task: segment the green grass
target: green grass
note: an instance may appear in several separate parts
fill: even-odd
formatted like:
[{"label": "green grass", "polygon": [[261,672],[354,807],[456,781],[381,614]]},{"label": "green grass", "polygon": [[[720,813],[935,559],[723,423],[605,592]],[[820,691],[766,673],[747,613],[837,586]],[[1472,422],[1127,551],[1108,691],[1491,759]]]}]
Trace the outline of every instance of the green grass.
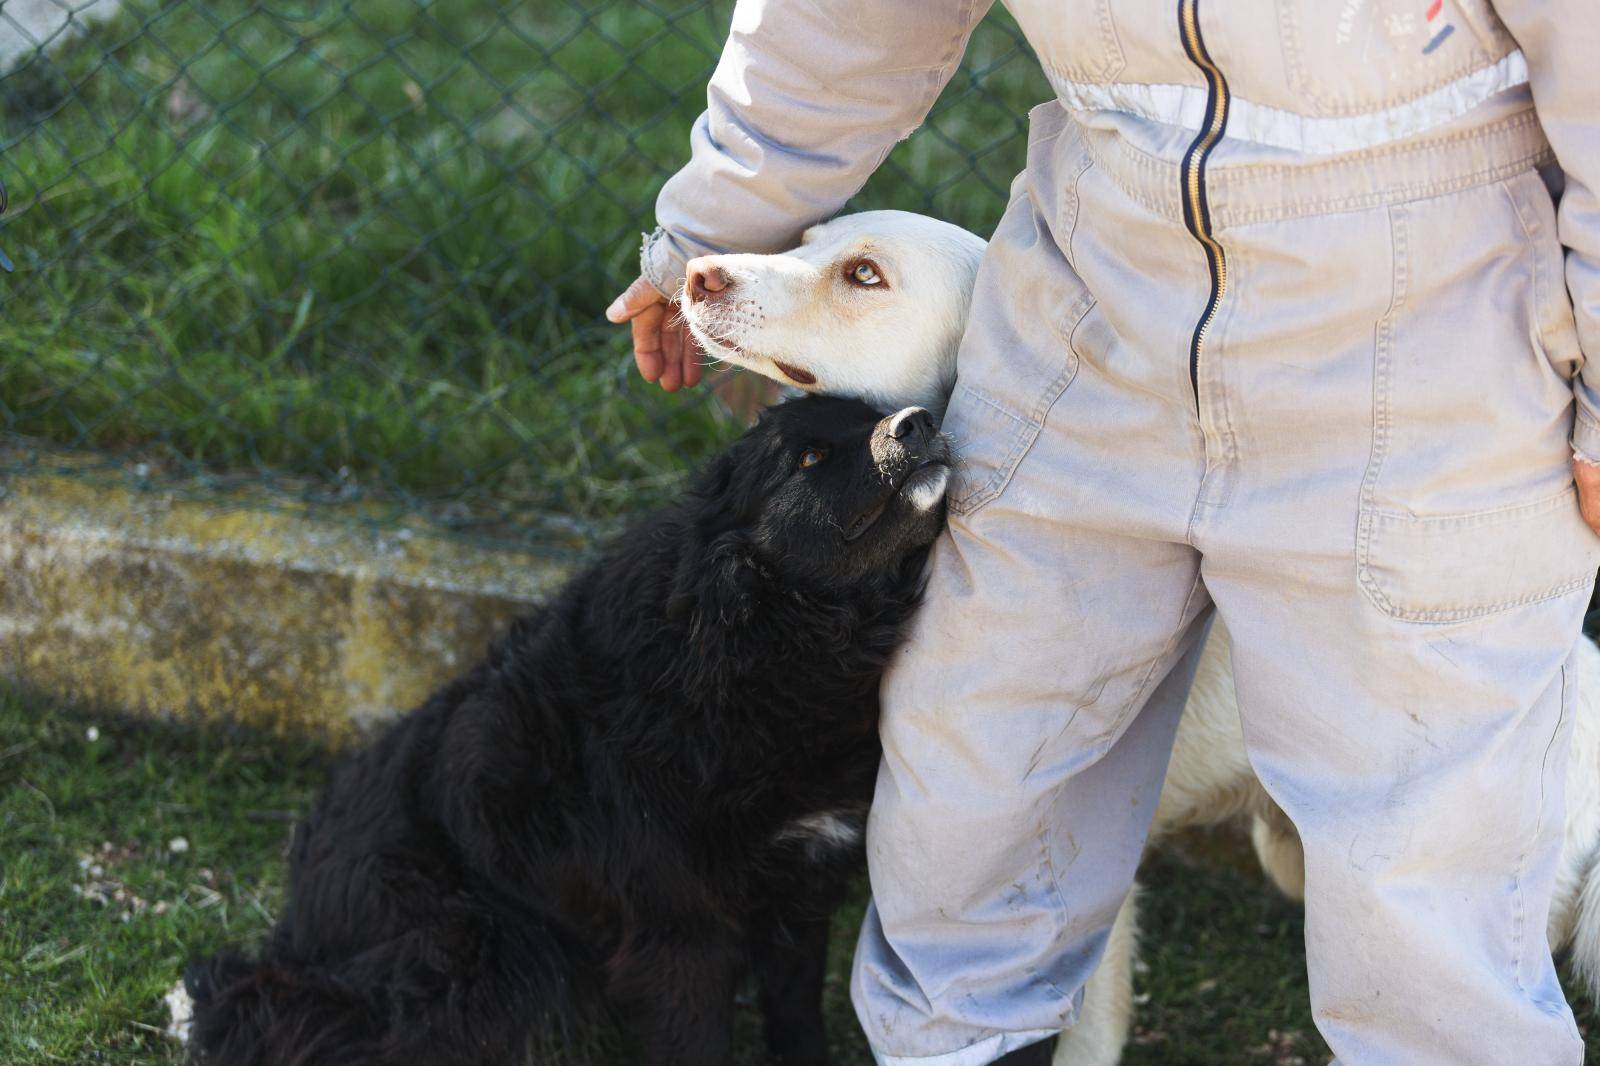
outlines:
[{"label": "green grass", "polygon": [[[0,236],[19,272],[0,279],[0,432],[136,457],[148,471],[243,470],[298,486],[304,480],[401,497],[422,508],[600,517],[659,496],[688,462],[729,432],[699,397],[666,397],[633,381],[624,338],[600,319],[605,304],[635,269],[639,230],[650,228],[658,185],[681,163],[731,5],[700,0],[502,0],[285,0],[125,0],[122,13],[0,72],[0,168],[13,196]],[[1006,23],[990,22],[928,128],[896,151],[859,204],[925,209],[987,232],[1003,204],[1003,190],[1022,162],[1024,111],[1048,90]]]},{"label": "green grass", "polygon": [[[316,749],[149,724],[86,719],[0,695],[0,1066],[46,1063],[178,1063],[177,1049],[158,1031],[167,1023],[162,997],[191,955],[257,939],[282,902],[284,849],[292,816],[306,808],[325,769]],[[1299,909],[1270,893],[1231,833],[1189,838],[1146,863],[1142,998],[1127,1066],[1284,1066],[1325,1061],[1326,1053],[1309,1019]],[[870,1064],[848,1004],[845,976],[863,901],[860,895],[837,921],[827,1005],[831,1030],[843,1066]],[[758,1017],[748,1004],[739,1014],[742,1063],[757,1063]],[[630,1059],[611,1038],[573,1059],[622,1066]],[[1591,1053],[1600,1055],[1600,1018],[1582,1010]]]},{"label": "green grass", "polygon": [[159,1030],[167,1023],[162,998],[191,954],[257,936],[282,897],[282,848],[291,818],[306,806],[322,774],[314,751],[235,738],[226,742],[172,729],[100,721],[98,740],[86,739],[90,722],[29,708],[15,699],[0,697],[0,1064],[176,1061]]}]

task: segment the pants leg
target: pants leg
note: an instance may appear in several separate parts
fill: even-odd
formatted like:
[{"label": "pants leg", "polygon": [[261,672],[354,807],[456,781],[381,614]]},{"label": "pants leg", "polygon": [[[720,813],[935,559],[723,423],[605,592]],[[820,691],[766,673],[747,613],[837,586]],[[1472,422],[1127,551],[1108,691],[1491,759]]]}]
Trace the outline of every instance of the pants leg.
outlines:
[{"label": "pants leg", "polygon": [[[940,546],[927,618],[886,684],[885,753],[867,833],[874,897],[858,945],[853,986],[857,1009],[881,1061],[963,1066],[979,1063],[1068,1027],[1137,867],[1197,654],[1205,592],[1196,585],[1194,557],[1168,545],[1164,565],[1140,567],[1130,575],[1151,608],[1138,625],[1101,626],[1095,645],[1059,618],[1053,625],[1025,624],[1041,640],[1072,645],[1082,654],[1065,659],[1017,638],[1017,623],[1040,612],[1059,585],[1048,581],[1036,596],[979,604],[945,591],[965,536],[959,532]],[[1104,676],[1072,676],[1074,659],[1092,670],[1116,663]],[[996,578],[996,559],[985,556],[987,586]]]},{"label": "pants leg", "polygon": [[1306,948],[1316,1022],[1341,1063],[1431,1066],[1516,1063],[1577,1064],[1583,1055],[1556,977],[1544,931],[1560,844],[1565,755],[1571,696],[1567,655],[1587,596],[1581,593],[1454,632],[1410,636],[1356,617],[1371,605],[1351,604],[1349,611],[1276,609],[1247,580],[1207,568],[1207,580],[1235,640],[1236,679],[1249,752],[1263,784],[1296,825],[1305,853]]},{"label": "pants leg", "polygon": [[[1561,836],[1572,653],[1600,545],[1578,516],[1567,467],[1572,396],[1558,347],[1559,307],[1542,301],[1531,261],[1557,251],[1529,241],[1542,188],[1533,173],[1432,199],[1222,235],[1240,300],[1214,333],[1199,385],[1210,462],[1192,528],[1205,582],[1231,635],[1246,746],[1264,786],[1296,825],[1304,846],[1307,953],[1316,1023],[1344,1066],[1564,1066],[1581,1062],[1583,1050],[1557,982],[1544,931]],[[1296,332],[1331,291],[1354,313]]]},{"label": "pants leg", "polygon": [[[958,381],[944,424],[963,454],[952,490],[950,528],[932,552],[927,596],[910,636],[885,677],[881,733],[885,751],[866,837],[874,898],[858,946],[851,988],[858,1014],[880,1063],[975,1066],[1059,1031],[1070,1020],[1133,876],[1156,801],[1210,601],[1198,579],[1200,557],[1184,540],[1203,464],[1183,365],[1140,362],[1141,348],[1181,351],[1191,325],[1153,316],[1119,326],[1102,314],[1026,190],[1005,213],[980,273]],[[1125,282],[1136,287],[1168,256],[1188,252],[1172,229],[1157,227],[1140,249],[1153,260]],[[1050,160],[1029,160],[1034,182],[1055,186]]]}]

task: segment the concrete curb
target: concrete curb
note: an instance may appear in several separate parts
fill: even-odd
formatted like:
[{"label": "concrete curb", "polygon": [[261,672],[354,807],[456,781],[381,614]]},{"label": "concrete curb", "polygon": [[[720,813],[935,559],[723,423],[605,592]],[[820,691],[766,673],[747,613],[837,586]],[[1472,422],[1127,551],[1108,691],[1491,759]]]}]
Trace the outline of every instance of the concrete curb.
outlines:
[{"label": "concrete curb", "polygon": [[571,566],[530,552],[476,547],[409,527],[376,529],[324,521],[300,510],[265,510],[245,498],[203,501],[49,474],[25,474],[0,480],[0,677],[17,686],[87,707],[140,714],[195,718],[345,742],[382,717],[410,708],[478,657],[507,618],[554,589]]}]

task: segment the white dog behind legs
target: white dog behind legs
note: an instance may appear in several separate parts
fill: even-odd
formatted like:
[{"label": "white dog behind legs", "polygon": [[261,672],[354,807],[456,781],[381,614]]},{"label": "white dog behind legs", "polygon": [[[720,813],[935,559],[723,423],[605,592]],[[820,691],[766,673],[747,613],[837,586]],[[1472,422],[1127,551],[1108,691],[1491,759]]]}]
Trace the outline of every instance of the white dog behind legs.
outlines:
[{"label": "white dog behind legs", "polygon": [[[718,255],[694,259],[678,306],[710,355],[807,391],[858,397],[887,411],[914,405],[941,413],[955,378],[957,349],[964,329],[972,285],[985,242],[948,223],[905,212],[879,211],[842,216],[807,230],[798,249],[776,255]],[[1178,728],[1174,750],[1150,837],[1152,845],[1177,830],[1250,816],[1252,842],[1269,880],[1293,899],[1303,898],[1303,854],[1293,826],[1260,787],[1246,757],[1234,687],[1228,633],[1217,623],[1209,636]],[[1584,640],[1576,657],[1577,714],[1570,758],[1564,846],[1548,932],[1553,950],[1565,950],[1593,996],[1600,988],[1600,649]],[[1137,892],[1129,894],[1113,926],[1102,964],[1087,984],[1078,1024],[1058,1044],[1055,1066],[1116,1066],[1131,1027],[1133,970],[1137,944]]]}]

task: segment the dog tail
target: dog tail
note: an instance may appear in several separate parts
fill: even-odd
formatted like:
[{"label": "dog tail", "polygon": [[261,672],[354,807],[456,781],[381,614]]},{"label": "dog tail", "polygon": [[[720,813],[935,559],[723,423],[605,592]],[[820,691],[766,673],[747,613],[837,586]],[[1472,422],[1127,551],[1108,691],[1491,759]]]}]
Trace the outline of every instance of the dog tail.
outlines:
[{"label": "dog tail", "polygon": [[198,1066],[297,1066],[376,1061],[380,1033],[368,1007],[309,970],[278,967],[252,961],[238,954],[224,953],[192,963],[184,975],[184,986],[194,1005],[189,1041],[190,1062]]}]

